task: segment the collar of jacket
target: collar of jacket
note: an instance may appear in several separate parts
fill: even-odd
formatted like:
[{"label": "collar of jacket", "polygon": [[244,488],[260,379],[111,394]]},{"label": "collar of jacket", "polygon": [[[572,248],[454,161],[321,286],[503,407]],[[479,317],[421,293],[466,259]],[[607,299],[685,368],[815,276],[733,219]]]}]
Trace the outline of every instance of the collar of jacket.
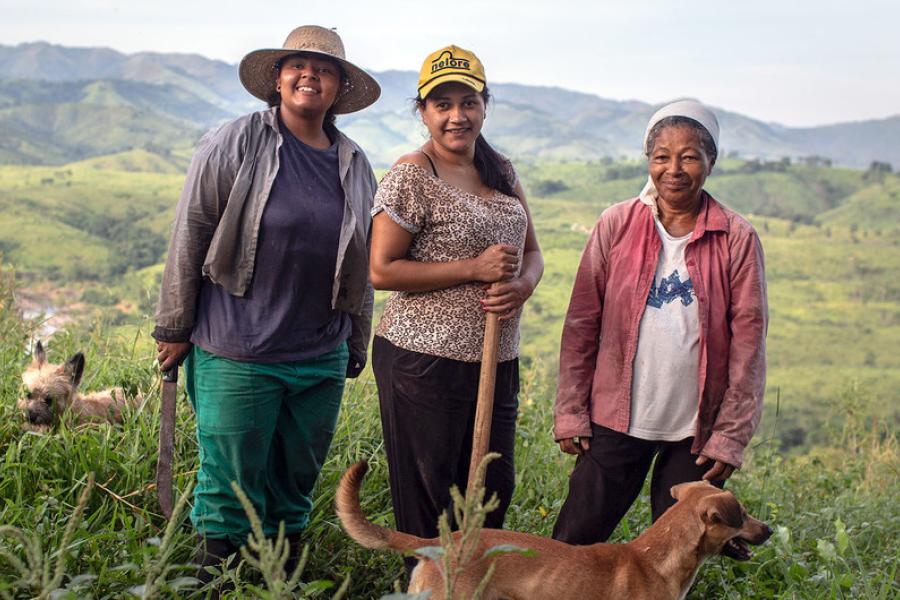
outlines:
[{"label": "collar of jacket", "polygon": [[[356,144],[341,132],[335,128],[336,140],[334,140],[338,146],[338,157],[340,176],[341,180],[344,180],[349,170],[351,160],[360,150]],[[281,144],[281,132],[278,126],[278,107],[274,106],[265,111],[262,116],[263,122],[275,132],[279,141],[278,148]]]},{"label": "collar of jacket", "polygon": [[[699,238],[707,231],[721,231],[728,233],[730,229],[728,218],[721,204],[712,197],[706,190],[701,190],[701,204],[694,230],[692,240]],[[655,189],[648,191],[646,187],[639,197],[640,202],[647,206],[654,217],[658,216],[657,195]]]}]

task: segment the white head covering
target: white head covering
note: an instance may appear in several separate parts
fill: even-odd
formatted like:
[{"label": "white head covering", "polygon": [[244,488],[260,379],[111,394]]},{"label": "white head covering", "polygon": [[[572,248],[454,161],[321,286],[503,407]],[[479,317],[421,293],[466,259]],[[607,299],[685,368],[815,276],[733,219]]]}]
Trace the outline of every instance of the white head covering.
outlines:
[{"label": "white head covering", "polygon": [[[665,118],[679,116],[696,120],[710,135],[718,152],[719,140],[719,126],[717,118],[711,110],[695,100],[681,100],[669,104],[662,107],[652,116],[645,131],[643,145],[645,154],[648,150],[647,145],[650,132],[655,125]],[[650,176],[640,195],[640,200],[652,208],[654,215],[658,213],[656,202],[658,197],[658,193]]]}]

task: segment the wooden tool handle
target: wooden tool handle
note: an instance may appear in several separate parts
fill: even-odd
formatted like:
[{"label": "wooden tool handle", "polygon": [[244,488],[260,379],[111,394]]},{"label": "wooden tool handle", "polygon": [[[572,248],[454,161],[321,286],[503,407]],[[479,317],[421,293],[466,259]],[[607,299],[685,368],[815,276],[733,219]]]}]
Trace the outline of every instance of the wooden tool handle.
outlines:
[{"label": "wooden tool handle", "polygon": [[473,435],[472,451],[467,486],[467,490],[472,490],[477,484],[483,484],[483,481],[477,481],[477,468],[487,452],[489,445],[493,409],[500,324],[498,313],[488,312],[486,318],[479,385]]}]

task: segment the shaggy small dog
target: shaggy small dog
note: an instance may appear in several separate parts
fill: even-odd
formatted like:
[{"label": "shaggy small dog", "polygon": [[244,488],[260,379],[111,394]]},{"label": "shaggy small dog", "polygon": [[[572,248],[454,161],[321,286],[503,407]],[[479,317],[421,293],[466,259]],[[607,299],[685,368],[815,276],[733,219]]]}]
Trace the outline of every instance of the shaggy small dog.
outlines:
[{"label": "shaggy small dog", "polygon": [[122,409],[127,406],[134,406],[135,402],[128,400],[121,388],[113,388],[89,394],[79,394],[78,389],[85,368],[85,359],[83,353],[78,352],[62,365],[48,363],[46,352],[39,340],[34,350],[32,361],[21,377],[25,387],[25,396],[17,401],[18,406],[25,414],[30,425],[38,429],[48,429],[55,424],[65,411],[69,411],[76,423],[99,422],[122,423]]}]

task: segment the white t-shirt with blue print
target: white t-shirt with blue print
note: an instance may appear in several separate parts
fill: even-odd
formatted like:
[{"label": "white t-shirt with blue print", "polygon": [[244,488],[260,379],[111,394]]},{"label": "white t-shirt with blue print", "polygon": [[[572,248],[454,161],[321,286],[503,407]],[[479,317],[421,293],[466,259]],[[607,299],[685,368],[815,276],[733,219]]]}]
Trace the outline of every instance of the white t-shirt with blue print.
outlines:
[{"label": "white t-shirt with blue print", "polygon": [[649,440],[678,441],[695,435],[699,396],[698,381],[700,324],[697,298],[685,263],[684,252],[691,235],[675,238],[668,233],[657,218],[655,223],[662,242],[657,268],[640,324],[638,344],[633,367],[631,418],[628,434],[634,437]]}]

